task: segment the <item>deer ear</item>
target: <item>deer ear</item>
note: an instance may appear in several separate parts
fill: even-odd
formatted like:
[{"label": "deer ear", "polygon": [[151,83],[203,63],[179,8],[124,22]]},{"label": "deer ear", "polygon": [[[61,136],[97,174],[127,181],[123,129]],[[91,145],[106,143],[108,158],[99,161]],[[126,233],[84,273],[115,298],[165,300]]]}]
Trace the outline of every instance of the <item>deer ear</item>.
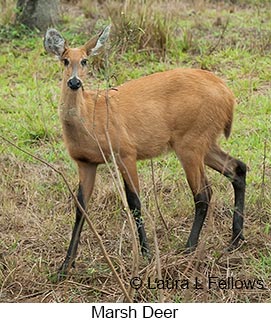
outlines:
[{"label": "deer ear", "polygon": [[44,47],[47,52],[58,56],[60,58],[64,52],[68,47],[66,41],[56,29],[48,29],[45,35],[44,40]]},{"label": "deer ear", "polygon": [[94,56],[99,54],[101,50],[104,46],[109,37],[110,30],[111,26],[109,25],[97,36],[94,37],[86,43],[83,47],[87,54],[88,55]]}]

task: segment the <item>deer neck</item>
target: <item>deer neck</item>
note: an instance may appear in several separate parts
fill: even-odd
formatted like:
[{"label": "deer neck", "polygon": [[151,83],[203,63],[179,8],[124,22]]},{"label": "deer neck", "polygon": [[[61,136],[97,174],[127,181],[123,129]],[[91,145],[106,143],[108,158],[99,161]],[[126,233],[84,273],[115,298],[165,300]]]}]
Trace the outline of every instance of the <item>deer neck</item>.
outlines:
[{"label": "deer neck", "polygon": [[76,117],[82,118],[84,115],[85,110],[86,112],[85,103],[84,90],[81,88],[77,90],[72,90],[67,87],[66,82],[62,82],[62,88],[60,102],[59,110],[60,116],[63,121],[68,121],[73,118]]}]

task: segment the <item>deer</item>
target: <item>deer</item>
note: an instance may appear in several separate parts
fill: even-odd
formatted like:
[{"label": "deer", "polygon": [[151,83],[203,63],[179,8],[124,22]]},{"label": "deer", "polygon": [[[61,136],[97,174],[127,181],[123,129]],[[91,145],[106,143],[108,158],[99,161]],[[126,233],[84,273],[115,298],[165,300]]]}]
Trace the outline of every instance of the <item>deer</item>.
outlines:
[{"label": "deer", "polygon": [[[59,112],[65,146],[78,168],[79,183],[77,197],[81,206],[85,211],[92,194],[98,166],[109,160],[113,151],[118,168],[123,179],[128,206],[135,221],[142,256],[148,259],[152,257],[145,229],[141,208],[139,181],[137,171],[137,161],[154,158],[169,151],[174,151],[183,168],[193,196],[195,212],[191,230],[184,251],[190,253],[196,249],[212,196],[212,189],[206,176],[205,165],[226,176],[232,184],[234,193],[234,205],[232,225],[232,237],[228,250],[234,250],[244,238],[243,230],[247,165],[243,162],[231,156],[220,148],[218,140],[222,132],[226,138],[230,137],[236,100],[232,92],[221,78],[208,71],[194,68],[178,68],[148,75],[127,82],[116,87],[103,90],[86,90],[84,84],[87,74],[88,59],[103,52],[110,33],[110,25],[103,30],[80,47],[71,48],[61,34],[54,28],[48,29],[44,37],[44,46],[47,53],[56,55],[63,66]],[[79,241],[85,218],[77,205],[72,235],[65,259],[58,271],[59,278],[64,280],[75,261]]]}]

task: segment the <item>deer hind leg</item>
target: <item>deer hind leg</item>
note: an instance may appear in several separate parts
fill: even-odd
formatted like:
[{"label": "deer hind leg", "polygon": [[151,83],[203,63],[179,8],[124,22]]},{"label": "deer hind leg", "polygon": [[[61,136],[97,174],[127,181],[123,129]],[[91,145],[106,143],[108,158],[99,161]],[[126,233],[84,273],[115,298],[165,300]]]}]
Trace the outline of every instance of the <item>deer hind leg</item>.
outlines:
[{"label": "deer hind leg", "polygon": [[[71,266],[74,266],[77,251],[81,233],[84,223],[85,219],[80,209],[77,206],[76,211],[76,216],[71,238],[66,257],[58,272],[58,281],[65,279],[68,273]],[[78,201],[83,209],[85,210],[92,193],[94,185],[97,166],[96,164],[91,164],[82,162],[78,162],[79,178],[79,187],[78,191],[77,196]]]},{"label": "deer hind leg", "polygon": [[136,158],[124,158],[119,161],[118,165],[124,181],[125,191],[128,204],[134,218],[136,225],[138,233],[139,241],[142,255],[149,260],[151,260],[151,254],[146,234],[143,220],[141,214],[141,205],[139,197],[139,185],[137,172],[136,165]]},{"label": "deer hind leg", "polygon": [[243,233],[243,217],[245,198],[246,176],[246,172],[247,168],[245,164],[241,161],[234,158],[230,156],[223,151],[215,144],[210,150],[206,156],[205,160],[205,164],[227,177],[231,182],[233,186],[235,199],[234,206],[233,222],[232,231],[232,237],[231,244],[229,250],[235,249],[237,247],[240,240],[244,240]]},{"label": "deer hind leg", "polygon": [[204,172],[204,166],[203,157],[199,154],[195,152],[179,149],[181,150],[175,150],[182,164],[185,171],[188,183],[192,191],[194,197],[195,209],[195,216],[191,231],[188,240],[186,244],[186,251],[189,252],[194,251],[197,246],[200,233],[206,217],[208,209],[212,194],[212,191]]}]

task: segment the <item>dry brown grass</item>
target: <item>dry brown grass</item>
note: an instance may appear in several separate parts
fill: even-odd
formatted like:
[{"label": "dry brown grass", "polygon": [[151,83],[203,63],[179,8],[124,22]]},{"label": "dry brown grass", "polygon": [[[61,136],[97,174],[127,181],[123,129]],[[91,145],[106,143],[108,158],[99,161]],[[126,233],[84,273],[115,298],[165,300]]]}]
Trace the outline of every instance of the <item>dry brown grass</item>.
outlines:
[{"label": "dry brown grass", "polygon": [[[48,167],[38,164],[21,163],[12,157],[2,158],[1,194],[0,221],[1,234],[0,297],[2,302],[112,302],[123,300],[121,291],[102,256],[96,241],[87,226],[83,232],[77,262],[68,280],[58,284],[52,283],[52,277],[64,257],[70,236],[74,210],[66,188],[61,182],[60,178]],[[256,220],[257,209],[247,211],[245,224],[247,241],[236,251],[230,254],[223,252],[230,238],[231,219],[228,207],[222,204],[220,198],[224,195],[231,200],[231,193],[226,192],[229,188],[226,182],[216,189],[206,225],[201,236],[201,242],[196,252],[191,255],[185,255],[179,252],[183,247],[191,225],[192,201],[186,199],[190,192],[186,185],[171,182],[172,178],[163,182],[160,179],[168,176],[167,170],[159,169],[155,166],[156,185],[159,202],[169,228],[167,232],[161,220],[157,217],[155,226],[159,243],[162,276],[164,280],[189,280],[189,289],[162,289],[164,301],[207,302],[263,302],[270,301],[270,284],[269,279],[270,271],[265,272],[259,265],[259,249],[264,255],[270,251],[270,237],[264,234],[260,220]],[[105,167],[98,177],[96,189],[88,212],[96,228],[101,235],[105,246],[123,282],[128,289],[133,261],[131,253],[131,235],[115,188]],[[208,276],[215,276],[222,280],[232,276],[236,279],[262,279],[267,289],[231,289],[207,288]],[[143,287],[136,292],[134,301],[143,302],[158,301],[158,291],[148,288],[148,278],[153,283],[157,275],[154,263],[148,265],[140,258],[140,277],[144,280]],[[158,213],[155,205],[150,174],[146,173],[141,176],[143,203],[146,211],[153,215]],[[154,250],[153,238],[150,234],[152,229],[146,215],[145,220],[152,248]],[[193,285],[196,278],[202,283],[203,289],[195,289]],[[67,172],[70,183],[75,187],[76,183],[73,174]]]}]

